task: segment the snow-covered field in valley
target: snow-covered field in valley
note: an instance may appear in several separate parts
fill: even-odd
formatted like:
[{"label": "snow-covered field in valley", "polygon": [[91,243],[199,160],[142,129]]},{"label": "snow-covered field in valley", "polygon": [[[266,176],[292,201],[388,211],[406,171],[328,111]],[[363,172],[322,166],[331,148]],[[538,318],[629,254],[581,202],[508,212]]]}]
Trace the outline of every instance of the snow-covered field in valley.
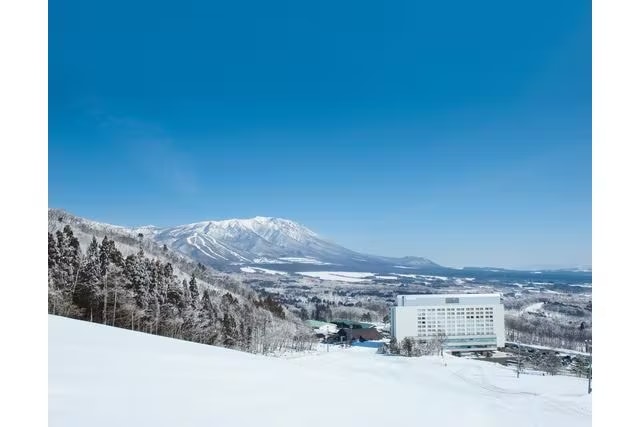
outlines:
[{"label": "snow-covered field in valley", "polygon": [[249,273],[260,273],[274,275],[289,275],[285,272],[284,272],[268,269],[256,267],[243,267],[240,269],[242,272]]},{"label": "snow-covered field in valley", "polygon": [[518,380],[512,370],[491,363],[450,357],[432,357],[410,358],[379,355],[369,348],[338,349],[286,358],[265,357],[53,316],[49,316],[49,422],[51,426],[235,426],[365,426],[374,427],[432,425],[583,427],[591,425],[591,396],[586,394],[586,380],[571,377],[522,375]]},{"label": "snow-covered field in valley", "polygon": [[298,272],[297,274],[318,279],[330,281],[337,281],[359,283],[366,282],[370,282],[371,280],[366,278],[374,276],[374,273],[364,272],[355,272],[333,271],[311,271],[307,272]]},{"label": "snow-covered field in valley", "polygon": [[524,308],[523,311],[529,313],[538,313],[542,311],[544,304],[544,302],[538,302],[533,304],[532,304]]}]

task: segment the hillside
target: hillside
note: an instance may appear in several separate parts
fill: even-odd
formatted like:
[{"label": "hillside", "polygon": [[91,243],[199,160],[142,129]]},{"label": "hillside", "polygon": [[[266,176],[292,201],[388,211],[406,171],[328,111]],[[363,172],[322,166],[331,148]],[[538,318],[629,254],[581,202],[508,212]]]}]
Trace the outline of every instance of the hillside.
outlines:
[{"label": "hillside", "polygon": [[85,426],[89,420],[93,426],[206,426],[342,426],[439,425],[580,427],[591,426],[591,396],[587,395],[584,380],[571,377],[523,375],[519,380],[511,370],[491,363],[446,357],[446,367],[438,357],[407,358],[377,355],[370,349],[356,348],[323,352],[290,359],[266,357],[176,340],[49,315],[49,422],[51,426]]},{"label": "hillside", "polygon": [[287,348],[301,348],[311,344],[312,336],[300,320],[270,296],[260,296],[243,284],[225,274],[211,270],[168,248],[161,247],[153,240],[135,234],[124,228],[91,222],[56,210],[49,210],[48,261],[48,280],[49,313],[198,342],[255,352],[269,353]]}]

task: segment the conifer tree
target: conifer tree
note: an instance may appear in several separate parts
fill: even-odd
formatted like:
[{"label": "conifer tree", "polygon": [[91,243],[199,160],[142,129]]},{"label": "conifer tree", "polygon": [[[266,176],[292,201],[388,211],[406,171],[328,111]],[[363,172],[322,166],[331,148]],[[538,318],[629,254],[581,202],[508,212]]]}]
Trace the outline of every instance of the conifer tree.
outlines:
[{"label": "conifer tree", "polygon": [[53,234],[49,232],[48,235],[48,263],[49,269],[54,269],[57,267],[60,260],[60,254],[56,239]]},{"label": "conifer tree", "polygon": [[398,345],[398,343],[396,337],[391,337],[389,345],[389,349],[391,354],[398,354],[400,353],[400,349]]},{"label": "conifer tree", "polygon": [[409,356],[409,357],[413,356],[415,345],[415,343],[413,339],[409,337],[406,337],[402,340],[401,345],[401,353],[405,356]]},{"label": "conifer tree", "polygon": [[95,314],[97,314],[97,310],[100,299],[100,281],[101,277],[99,253],[99,246],[97,240],[94,236],[87,250],[84,266],[81,271],[78,286],[78,291],[74,294],[75,299],[74,301],[78,307],[85,310],[87,317],[92,321]]},{"label": "conifer tree", "polygon": [[185,306],[191,304],[191,294],[189,288],[188,282],[184,279],[183,280],[182,285],[183,299],[184,303],[185,301]]},{"label": "conifer tree", "polygon": [[192,305],[195,307],[199,301],[199,292],[196,279],[194,274],[193,273],[189,282],[189,290],[191,298]]},{"label": "conifer tree", "polygon": [[236,342],[236,323],[234,318],[225,310],[223,318],[222,326],[223,344],[226,347],[230,348],[234,346]]}]

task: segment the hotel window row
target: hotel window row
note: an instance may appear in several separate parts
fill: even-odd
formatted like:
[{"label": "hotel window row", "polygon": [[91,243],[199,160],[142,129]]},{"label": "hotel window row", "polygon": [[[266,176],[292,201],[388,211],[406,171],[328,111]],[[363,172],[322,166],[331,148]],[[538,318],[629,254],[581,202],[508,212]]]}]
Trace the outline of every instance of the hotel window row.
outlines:
[{"label": "hotel window row", "polygon": [[425,336],[434,335],[448,331],[448,335],[491,335],[494,333],[493,326],[493,308],[489,307],[466,307],[464,308],[429,308],[417,310],[418,320],[417,331],[419,336]]}]

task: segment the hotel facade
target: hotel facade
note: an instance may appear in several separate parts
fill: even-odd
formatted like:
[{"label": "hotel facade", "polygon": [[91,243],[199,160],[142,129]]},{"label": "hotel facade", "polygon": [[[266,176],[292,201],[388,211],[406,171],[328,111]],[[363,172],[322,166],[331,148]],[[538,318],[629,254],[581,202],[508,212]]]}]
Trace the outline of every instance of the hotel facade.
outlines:
[{"label": "hotel facade", "polygon": [[396,306],[391,308],[391,334],[400,342],[406,337],[414,338],[417,342],[426,341],[439,335],[444,338],[444,349],[451,352],[492,351],[505,346],[504,309],[500,294],[495,294],[443,294],[421,295],[397,295]]}]

